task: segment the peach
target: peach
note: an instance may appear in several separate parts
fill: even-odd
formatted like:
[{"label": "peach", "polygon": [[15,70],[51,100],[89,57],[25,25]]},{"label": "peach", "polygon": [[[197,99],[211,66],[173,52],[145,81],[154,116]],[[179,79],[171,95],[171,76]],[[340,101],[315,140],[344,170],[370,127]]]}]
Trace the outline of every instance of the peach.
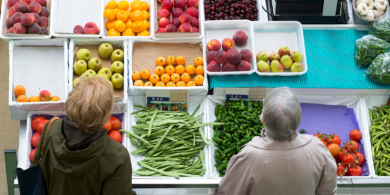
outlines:
[{"label": "peach", "polygon": [[28,5],[33,1],[31,0],[21,0],[21,2],[23,2],[27,5]]},{"label": "peach", "polygon": [[49,32],[48,32],[47,28],[43,27],[40,27],[40,33],[43,35],[49,35]]},{"label": "peach", "polygon": [[35,13],[32,13],[32,14],[34,17],[34,23],[35,23],[39,24],[40,20],[40,18],[39,14]]},{"label": "peach", "polygon": [[168,24],[165,28],[165,32],[177,32],[178,31],[176,26],[172,24]]},{"label": "peach", "polygon": [[38,3],[42,6],[46,6],[47,4],[47,0],[33,0]]},{"label": "peach", "polygon": [[230,38],[225,38],[222,43],[222,48],[224,51],[228,51],[229,49],[234,48],[234,40]]},{"label": "peach", "polygon": [[208,51],[217,51],[221,49],[221,45],[219,41],[215,39],[210,40],[207,44],[207,47]]},{"label": "peach", "polygon": [[199,14],[198,9],[194,7],[190,7],[186,9],[185,12],[186,13],[192,16],[192,17],[196,17],[197,18]]},{"label": "peach", "polygon": [[7,32],[8,33],[13,33],[13,27],[12,27],[8,29]]},{"label": "peach", "polygon": [[235,65],[228,62],[226,62],[226,63],[222,65],[222,72],[236,71],[236,69]]},{"label": "peach", "polygon": [[13,27],[13,33],[21,34],[25,34],[27,30],[25,26],[24,26],[19,22],[20,23],[16,23]]},{"label": "peach", "polygon": [[165,28],[168,24],[171,24],[170,20],[169,19],[169,18],[164,17],[160,19],[158,23],[159,27]]},{"label": "peach", "polygon": [[13,14],[12,19],[11,19],[14,24],[21,22],[21,18],[23,14],[24,13],[19,12],[15,12],[17,13]]},{"label": "peach", "polygon": [[174,8],[172,12],[173,17],[176,18],[180,17],[180,15],[184,13],[183,9],[179,8]]},{"label": "peach", "polygon": [[42,90],[41,92],[40,90],[39,96],[41,101],[49,101],[51,96],[50,92],[46,90]]},{"label": "peach", "polygon": [[212,72],[219,72],[221,69],[221,65],[214,61],[212,61],[208,64],[207,69],[207,71]]},{"label": "peach", "polygon": [[192,17],[191,21],[191,25],[194,27],[198,28],[199,26],[199,22],[197,18],[193,17]]},{"label": "peach", "polygon": [[192,32],[199,32],[199,29],[195,27],[192,27]]},{"label": "peach", "polygon": [[241,46],[246,44],[248,39],[248,37],[246,33],[242,30],[238,30],[240,31],[236,31],[233,36],[233,39],[236,45]]},{"label": "peach", "polygon": [[6,21],[6,25],[8,29],[13,27],[14,23],[12,22],[12,18],[10,17],[8,17]]},{"label": "peach", "polygon": [[187,5],[188,9],[190,7],[195,7],[195,9],[198,5],[198,0],[187,0]]},{"label": "peach", "polygon": [[248,61],[248,62],[252,59],[253,55],[251,51],[247,49],[242,49],[240,52],[241,56],[241,60],[243,60]]},{"label": "peach", "polygon": [[16,2],[18,3],[15,3],[14,8],[16,12],[18,12],[27,13],[28,11],[28,6],[24,3],[20,2]]},{"label": "peach", "polygon": [[161,8],[164,9],[169,10],[167,11],[172,11],[173,6],[173,2],[170,0],[163,0],[161,3]]},{"label": "peach", "polygon": [[46,7],[42,7],[41,13],[38,14],[41,16],[49,17],[49,12],[47,8]]},{"label": "peach", "polygon": [[9,9],[9,17],[14,16],[12,15],[16,12],[13,6]]},{"label": "peach", "polygon": [[206,58],[207,62],[210,62],[214,60],[214,58],[216,51],[210,51],[206,54]]},{"label": "peach", "polygon": [[231,50],[230,48],[227,52],[228,57],[227,61],[231,63],[232,64],[236,64],[240,62],[241,60],[241,55],[240,53],[237,49],[233,48]]},{"label": "peach", "polygon": [[172,24],[173,24],[178,28],[179,28],[181,23],[180,22],[179,18],[173,18],[172,20]]},{"label": "peach", "polygon": [[182,24],[185,23],[190,23],[192,19],[192,16],[186,13],[184,13],[180,15],[179,18],[179,19]]},{"label": "peach", "polygon": [[217,50],[214,56],[214,59],[217,63],[222,64],[226,63],[227,61],[227,53],[225,51],[221,50],[218,51]]},{"label": "peach", "polygon": [[249,71],[251,68],[251,66],[249,62],[244,60],[241,60],[237,65],[237,71]]},{"label": "peach", "polygon": [[15,3],[20,2],[20,0],[8,0],[7,3],[8,7],[10,7],[14,6]]},{"label": "peach", "polygon": [[84,33],[87,34],[99,34],[99,30],[97,25],[93,22],[89,22],[85,24],[84,29]]},{"label": "peach", "polygon": [[84,28],[80,25],[76,25],[74,28],[73,33],[78,34],[84,34]]},{"label": "peach", "polygon": [[182,8],[184,10],[186,6],[186,0],[174,0],[174,7],[177,8],[175,7]]},{"label": "peach", "polygon": [[170,13],[168,10],[164,9],[161,9],[157,12],[157,16],[159,20],[164,17],[169,18],[170,17]]},{"label": "peach", "polygon": [[46,17],[40,17],[40,21],[39,24],[38,22],[39,26],[43,27],[47,27],[48,25],[48,18]]},{"label": "peach", "polygon": [[41,30],[39,25],[35,23],[33,23],[29,28],[28,26],[27,33],[32,34],[41,34]]},{"label": "peach", "polygon": [[180,30],[180,32],[192,32],[192,28],[191,24],[186,23],[182,23],[184,24],[181,24],[179,28]]},{"label": "peach", "polygon": [[[35,2],[30,3],[28,7],[31,13],[38,13],[39,15],[40,11],[41,13],[42,7],[38,2],[34,1]],[[16,10],[16,7],[15,8]]]},{"label": "peach", "polygon": [[156,34],[159,33],[165,33],[165,28],[159,28],[156,32]]},{"label": "peach", "polygon": [[29,13],[25,13],[27,14],[23,14],[21,18],[21,22],[24,26],[28,26],[27,27],[32,25],[33,23],[34,25],[34,18],[33,14]]}]

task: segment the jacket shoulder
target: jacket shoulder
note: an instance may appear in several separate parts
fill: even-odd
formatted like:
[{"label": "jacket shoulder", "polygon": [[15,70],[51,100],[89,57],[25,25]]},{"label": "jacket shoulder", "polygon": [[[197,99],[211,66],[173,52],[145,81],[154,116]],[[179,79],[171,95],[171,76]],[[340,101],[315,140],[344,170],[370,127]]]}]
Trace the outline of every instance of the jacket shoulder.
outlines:
[{"label": "jacket shoulder", "polygon": [[[130,156],[128,150],[121,144],[116,141],[110,137],[108,137],[108,139],[106,149],[104,153],[104,155],[113,156],[115,156],[116,160],[118,160],[118,158],[123,158],[130,159]],[[107,136],[109,135],[104,135]]]}]

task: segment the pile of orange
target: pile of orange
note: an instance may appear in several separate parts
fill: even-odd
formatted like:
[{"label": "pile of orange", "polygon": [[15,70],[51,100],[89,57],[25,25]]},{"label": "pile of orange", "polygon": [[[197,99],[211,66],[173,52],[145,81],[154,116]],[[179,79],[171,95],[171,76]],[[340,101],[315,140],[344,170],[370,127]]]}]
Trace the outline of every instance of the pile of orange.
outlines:
[{"label": "pile of orange", "polygon": [[[134,82],[134,86],[144,86],[167,87],[183,87],[202,86],[204,79],[203,57],[197,57],[194,61],[195,66],[191,65],[184,66],[185,64],[185,58],[180,55],[175,58],[174,56],[168,56],[167,58],[161,57],[157,57],[156,62],[156,66],[153,75],[149,70],[145,69],[141,70],[141,72],[135,71],[132,74],[132,79]],[[193,81],[191,81],[191,75],[196,75]],[[144,83],[141,79],[150,81]]]},{"label": "pile of orange", "polygon": [[25,97],[26,91],[26,90],[24,86],[22,85],[17,85],[16,87],[15,85],[14,92],[15,96],[17,97],[16,102],[22,103],[27,102],[32,102],[49,101],[57,101],[62,100],[57,96],[50,96],[50,93],[48,93],[50,97],[49,96],[48,100],[47,100],[38,96],[31,96],[29,99],[26,95]]},{"label": "pile of orange", "polygon": [[148,13],[149,8],[149,4],[145,1],[135,0],[130,4],[129,2],[124,0],[117,3],[115,0],[112,0],[107,3],[106,8],[103,15],[107,19],[106,23],[107,33],[108,36],[150,36],[149,31],[149,11]]}]

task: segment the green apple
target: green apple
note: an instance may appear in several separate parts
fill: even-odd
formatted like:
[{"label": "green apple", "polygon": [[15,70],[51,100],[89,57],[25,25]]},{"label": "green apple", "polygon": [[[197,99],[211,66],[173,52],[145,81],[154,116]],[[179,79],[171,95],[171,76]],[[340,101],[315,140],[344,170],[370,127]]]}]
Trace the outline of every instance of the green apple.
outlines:
[{"label": "green apple", "polygon": [[106,75],[109,81],[111,78],[112,74],[110,69],[106,68],[103,68],[99,70],[97,74],[100,75]]},{"label": "green apple", "polygon": [[262,60],[261,59],[258,63],[257,61],[257,68],[259,72],[268,72],[270,71],[270,67],[268,63]]},{"label": "green apple", "polygon": [[79,77],[78,79],[77,77],[73,82],[73,88],[75,88],[80,81]]},{"label": "green apple", "polygon": [[114,87],[114,88],[118,89],[123,87],[124,82],[124,78],[121,74],[117,73],[113,74],[115,75],[112,75],[111,81]]},{"label": "green apple", "polygon": [[114,61],[116,62],[113,62],[110,68],[110,69],[113,74],[116,73],[123,74],[124,69],[124,65],[123,63],[119,61]]},{"label": "green apple", "polygon": [[87,77],[90,78],[94,76],[96,76],[96,72],[94,70],[90,69],[88,70],[87,70],[80,76],[88,75],[86,74],[91,75]]},{"label": "green apple", "polygon": [[98,53],[100,57],[105,58],[110,58],[111,55],[113,51],[113,48],[111,44],[107,43],[103,43],[99,46],[98,51]]},{"label": "green apple", "polygon": [[96,58],[91,58],[88,62],[88,69],[91,69],[95,71],[96,72],[98,72],[102,67],[102,61],[100,59]]},{"label": "green apple", "polygon": [[114,89],[114,86],[112,82],[108,82],[110,83],[112,88]]},{"label": "green apple", "polygon": [[73,66],[74,73],[77,75],[81,75],[83,73],[87,70],[87,63],[83,60],[78,60]]},{"label": "green apple", "polygon": [[300,62],[297,62],[293,63],[290,70],[292,71],[290,72],[302,72],[303,71],[303,67],[301,63]]},{"label": "green apple", "polygon": [[262,51],[258,53],[256,57],[257,59],[257,61],[262,61],[260,60],[267,62],[268,61],[268,57],[269,57],[267,52],[263,51]]},{"label": "green apple", "polygon": [[278,61],[277,60],[273,60],[271,63],[271,72],[283,72],[283,68],[282,64]]},{"label": "green apple", "polygon": [[120,49],[116,49],[118,50],[113,51],[111,55],[111,61],[113,62],[118,61],[122,61],[123,63],[124,59],[124,52]]},{"label": "green apple", "polygon": [[91,54],[89,50],[85,49],[80,49],[79,51],[78,49],[76,56],[77,60],[82,60],[86,61],[86,62],[90,60],[91,56]]},{"label": "green apple", "polygon": [[291,56],[293,61],[296,62],[302,62],[303,55],[299,52],[298,51],[294,51]]},{"label": "green apple", "polygon": [[293,63],[293,62],[290,56],[286,55],[283,55],[280,60],[280,62],[283,66],[285,69],[289,69]]}]

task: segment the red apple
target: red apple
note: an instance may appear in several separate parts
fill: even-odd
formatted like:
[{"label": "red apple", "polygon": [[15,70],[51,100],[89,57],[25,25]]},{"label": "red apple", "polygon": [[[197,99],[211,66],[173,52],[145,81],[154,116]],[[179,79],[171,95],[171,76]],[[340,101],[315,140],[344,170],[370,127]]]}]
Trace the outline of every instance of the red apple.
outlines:
[{"label": "red apple", "polygon": [[39,96],[41,101],[49,101],[49,100],[51,96],[50,92],[46,90],[42,90],[41,92],[40,90]]}]

